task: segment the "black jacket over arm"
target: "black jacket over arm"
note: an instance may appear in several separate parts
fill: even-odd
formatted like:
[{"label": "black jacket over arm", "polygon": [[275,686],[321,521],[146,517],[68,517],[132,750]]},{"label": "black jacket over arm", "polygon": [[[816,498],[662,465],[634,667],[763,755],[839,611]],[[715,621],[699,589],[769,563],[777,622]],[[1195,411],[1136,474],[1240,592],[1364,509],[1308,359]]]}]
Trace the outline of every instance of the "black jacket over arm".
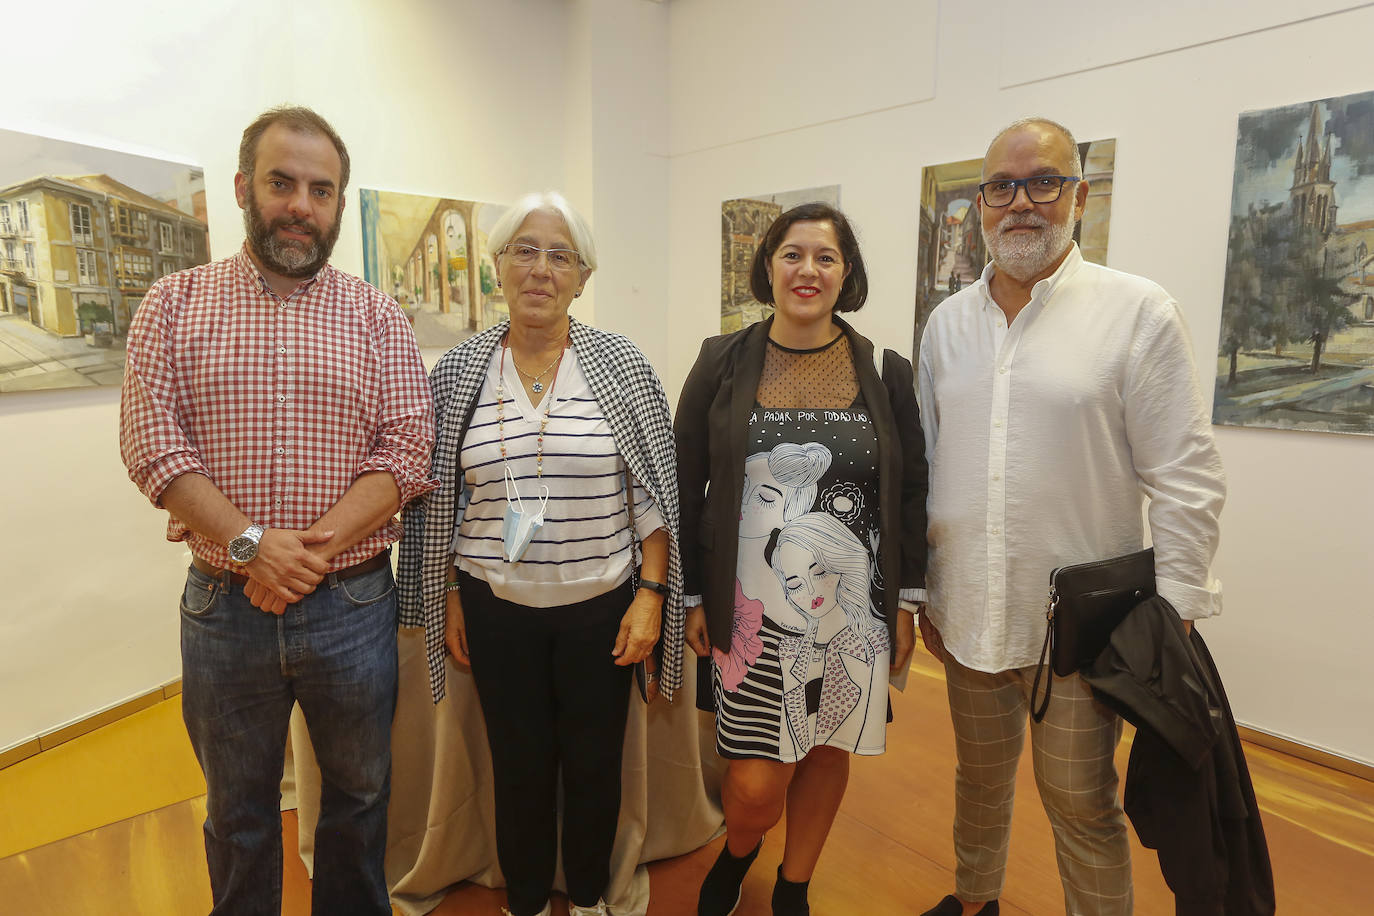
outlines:
[{"label": "black jacket over arm", "polygon": [[1090,667],[1080,672],[1099,698],[1138,728],[1130,752],[1123,805],[1143,846],[1157,850],[1161,871],[1175,898],[1177,916],[1268,916],[1275,912],[1273,878],[1263,827],[1241,743],[1217,668],[1196,626],[1189,636],[1172,605],[1158,596],[1141,603],[1117,626],[1108,645]]},{"label": "black jacket over arm", "polygon": [[[744,483],[749,417],[755,406],[772,318],[734,333],[706,339],[679,397],[674,424],[679,478],[684,595],[702,595],[712,645],[726,649],[730,643],[738,549],[738,523]],[[894,640],[900,588],[925,587],[927,466],[910,362],[890,350],[884,353],[882,374],[875,368],[872,343],[837,317],[834,321],[848,337],[860,388],[873,422],[878,442],[881,570],[886,587],[883,613]]]}]

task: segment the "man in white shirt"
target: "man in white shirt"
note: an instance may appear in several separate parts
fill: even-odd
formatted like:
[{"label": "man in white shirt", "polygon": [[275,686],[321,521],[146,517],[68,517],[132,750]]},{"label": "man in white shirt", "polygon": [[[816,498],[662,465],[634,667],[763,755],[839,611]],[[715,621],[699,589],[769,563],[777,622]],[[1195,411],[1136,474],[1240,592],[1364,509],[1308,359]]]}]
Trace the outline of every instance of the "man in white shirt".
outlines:
[{"label": "man in white shirt", "polygon": [[939,304],[928,321],[920,346],[919,399],[931,473],[929,504],[930,602],[919,619],[924,644],[944,664],[958,758],[955,831],[956,890],[923,916],[995,916],[1007,859],[1016,768],[1029,724],[1037,783],[1054,835],[1067,912],[1087,916],[1132,913],[1129,846],[1112,755],[1121,735],[1121,719],[1096,702],[1078,674],[1057,681],[1044,721],[1029,722],[1029,696],[1045,627],[1044,604],[1050,573],[1056,567],[1127,554],[1142,548],[1141,495],[1148,497],[1148,523],[1156,557],[1156,587],[1188,623],[1220,612],[1220,587],[1209,578],[1225,486],[1179,305],[1149,280],[1085,262],[1072,236],[1089,195],[1076,142],[1060,124],[1038,118],[1015,122],[996,136],[986,153],[977,205],[991,261],[978,281]]}]

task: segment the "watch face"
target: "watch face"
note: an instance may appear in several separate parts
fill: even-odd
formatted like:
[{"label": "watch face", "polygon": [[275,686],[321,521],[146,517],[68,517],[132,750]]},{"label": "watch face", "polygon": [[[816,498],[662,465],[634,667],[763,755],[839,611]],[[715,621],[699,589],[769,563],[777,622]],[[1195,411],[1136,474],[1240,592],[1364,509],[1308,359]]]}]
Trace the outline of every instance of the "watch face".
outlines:
[{"label": "watch face", "polygon": [[242,535],[235,538],[230,542],[229,549],[230,555],[234,562],[241,564],[245,564],[252,561],[256,555],[257,543],[251,539]]},{"label": "watch face", "polygon": [[244,533],[231,540],[228,546],[231,559],[236,563],[241,565],[249,563],[256,557],[259,543],[264,531],[260,526],[252,525]]}]

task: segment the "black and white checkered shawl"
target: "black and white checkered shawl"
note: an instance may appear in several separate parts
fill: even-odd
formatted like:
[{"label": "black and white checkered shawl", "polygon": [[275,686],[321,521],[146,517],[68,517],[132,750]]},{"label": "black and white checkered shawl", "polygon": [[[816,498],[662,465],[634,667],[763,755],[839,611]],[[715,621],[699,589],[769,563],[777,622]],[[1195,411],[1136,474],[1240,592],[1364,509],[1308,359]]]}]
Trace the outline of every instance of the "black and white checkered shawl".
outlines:
[{"label": "black and white checkered shawl", "polygon": [[[660,691],[669,701],[682,682],[685,644],[676,460],[670,410],[659,379],[642,353],[629,339],[570,320],[570,338],[580,366],[603,412],[619,452],[633,476],[654,499],[669,534],[668,595],[664,601],[660,650]],[[405,534],[399,545],[398,588],[401,626],[425,627],[427,656],[434,702],[443,698],[446,691],[444,631],[446,574],[451,567],[451,548],[459,489],[461,444],[493,353],[507,330],[508,321],[473,336],[442,357],[430,375],[436,410],[437,436],[430,475],[439,481],[439,488],[411,502],[404,513]]]}]

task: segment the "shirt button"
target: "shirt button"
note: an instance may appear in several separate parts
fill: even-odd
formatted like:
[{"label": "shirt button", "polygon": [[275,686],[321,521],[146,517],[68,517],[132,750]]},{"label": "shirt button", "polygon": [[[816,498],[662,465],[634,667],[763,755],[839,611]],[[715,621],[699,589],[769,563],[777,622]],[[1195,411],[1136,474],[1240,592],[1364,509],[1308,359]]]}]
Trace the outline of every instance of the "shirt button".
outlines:
[{"label": "shirt button", "polygon": [[1000,473],[992,473],[992,480],[996,481],[1000,481],[1001,477]]},{"label": "shirt button", "polygon": [[283,394],[278,396],[278,401],[281,402],[285,402],[286,398]]},{"label": "shirt button", "polygon": [[1000,528],[996,527],[992,527],[990,530],[990,534],[996,535],[1000,534]]},{"label": "shirt button", "polygon": [[287,349],[283,346],[278,348],[278,352],[281,354],[285,354]]},{"label": "shirt button", "polygon": [[1008,367],[1004,366],[999,369],[1000,374],[1006,374],[1008,371]]},{"label": "shirt button", "polygon": [[284,448],[279,446],[275,450],[278,455],[284,454]]},{"label": "shirt button", "polygon": [[1001,428],[1003,424],[1001,420],[995,420],[993,424],[995,428]]}]

